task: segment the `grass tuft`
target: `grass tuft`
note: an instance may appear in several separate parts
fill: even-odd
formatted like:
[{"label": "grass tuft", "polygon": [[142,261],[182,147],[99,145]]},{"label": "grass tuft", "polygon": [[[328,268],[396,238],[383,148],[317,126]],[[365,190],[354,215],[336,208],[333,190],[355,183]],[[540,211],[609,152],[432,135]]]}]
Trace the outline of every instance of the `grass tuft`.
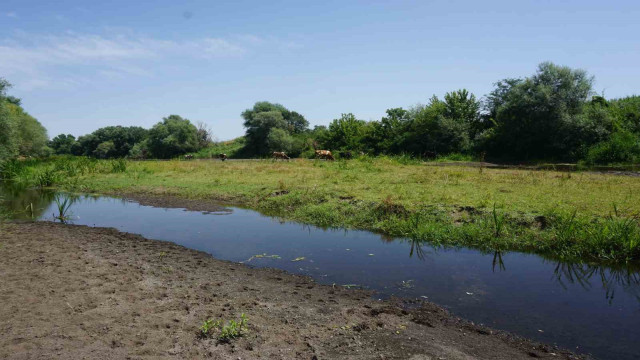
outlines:
[{"label": "grass tuft", "polygon": [[240,317],[239,321],[231,320],[226,324],[223,325],[223,319],[216,320],[210,319],[206,320],[200,328],[199,334],[201,338],[210,338],[216,335],[217,340],[223,343],[227,343],[246,334],[248,323],[248,319],[243,312]]}]

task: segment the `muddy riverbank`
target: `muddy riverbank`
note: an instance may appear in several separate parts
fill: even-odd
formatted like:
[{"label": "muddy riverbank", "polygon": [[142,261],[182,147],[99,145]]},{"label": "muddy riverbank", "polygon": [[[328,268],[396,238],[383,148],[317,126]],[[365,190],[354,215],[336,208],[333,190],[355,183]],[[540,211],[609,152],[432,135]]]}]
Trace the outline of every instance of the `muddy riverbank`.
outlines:
[{"label": "muddy riverbank", "polygon": [[[214,259],[210,255],[168,242],[152,240],[110,229],[40,223],[5,223],[0,230],[0,271],[2,282],[0,317],[0,358],[127,358],[171,357],[180,358],[283,358],[322,359],[341,358],[456,359],[577,358],[572,354],[501,332],[479,327],[451,316],[439,307],[429,303],[417,307],[397,301],[376,301],[365,291],[316,284],[308,277],[289,274],[279,270],[251,268],[245,265]],[[249,333],[229,344],[219,344],[214,340],[197,338],[198,329],[205,319],[236,319],[244,312],[249,318]]]}]

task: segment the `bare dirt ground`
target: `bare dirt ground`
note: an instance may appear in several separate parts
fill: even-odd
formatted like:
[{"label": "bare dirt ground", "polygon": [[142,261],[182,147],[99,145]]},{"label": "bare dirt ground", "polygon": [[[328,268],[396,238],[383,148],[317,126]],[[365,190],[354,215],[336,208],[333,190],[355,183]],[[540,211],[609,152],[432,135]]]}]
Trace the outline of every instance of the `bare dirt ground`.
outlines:
[{"label": "bare dirt ground", "polygon": [[[181,358],[250,359],[525,359],[533,358],[576,359],[576,355],[507,334],[476,326],[452,316],[436,305],[425,303],[418,307],[410,307],[399,301],[375,301],[366,291],[319,285],[308,278],[270,269],[255,269],[240,264],[217,260],[205,253],[192,250],[167,242],[151,240],[110,229],[40,223],[0,223],[0,359],[79,358],[104,359]],[[228,344],[198,337],[199,327],[205,319],[236,319],[244,312],[249,318],[249,332]]]}]

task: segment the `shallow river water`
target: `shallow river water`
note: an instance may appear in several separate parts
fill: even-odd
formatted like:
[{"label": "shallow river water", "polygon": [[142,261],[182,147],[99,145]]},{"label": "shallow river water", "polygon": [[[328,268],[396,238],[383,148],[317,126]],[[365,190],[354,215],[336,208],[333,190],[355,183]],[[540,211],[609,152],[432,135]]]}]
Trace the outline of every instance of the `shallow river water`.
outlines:
[{"label": "shallow river water", "polygon": [[[538,256],[518,253],[488,254],[468,249],[435,249],[427,245],[418,245],[404,239],[390,239],[365,231],[328,230],[272,218],[250,210],[226,206],[215,212],[201,212],[143,206],[135,202],[107,197],[74,196],[70,211],[72,224],[115,228],[150,238],[171,241],[187,247],[208,252],[217,258],[240,262],[257,267],[273,267],[311,276],[319,283],[362,287],[375,290],[378,299],[393,295],[408,298],[427,299],[445,307],[458,316],[493,327],[604,359],[640,359],[640,273],[627,269],[612,269],[580,264],[569,264],[546,260]],[[0,187],[0,201],[5,209],[11,209],[14,218],[31,218],[46,221],[54,221],[53,213],[57,211],[53,193],[33,190],[13,191]]]}]

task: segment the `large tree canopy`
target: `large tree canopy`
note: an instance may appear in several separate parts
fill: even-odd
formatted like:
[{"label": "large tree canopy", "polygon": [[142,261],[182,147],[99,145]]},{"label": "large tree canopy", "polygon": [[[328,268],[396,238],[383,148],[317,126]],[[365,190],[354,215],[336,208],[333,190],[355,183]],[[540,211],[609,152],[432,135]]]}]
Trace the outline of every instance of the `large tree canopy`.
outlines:
[{"label": "large tree canopy", "polygon": [[[100,158],[105,158],[122,157],[127,156],[129,152],[135,144],[145,139],[147,135],[148,130],[143,128],[134,126],[130,127],[116,126],[108,126],[97,130],[87,135],[80,136],[77,140],[77,144],[71,146],[71,151],[76,155],[94,156]],[[60,135],[54,139],[61,140]],[[70,141],[67,137],[64,141]]]},{"label": "large tree canopy", "polygon": [[275,131],[271,136],[271,141],[269,141],[270,135],[274,129],[279,129],[283,131],[288,135],[296,135],[305,132],[308,128],[308,121],[301,115],[295,111],[291,111],[279,104],[267,102],[258,102],[250,109],[245,110],[242,114],[244,120],[243,124],[246,130],[246,144],[247,152],[251,154],[262,155],[266,154],[274,149],[274,139],[277,138],[287,143],[291,143],[294,139],[287,139],[281,131]]},{"label": "large tree canopy", "polygon": [[198,129],[188,119],[184,119],[177,115],[171,115],[163,119],[163,121],[156,124],[149,130],[148,143],[148,148],[153,156],[159,158],[169,158],[189,152],[197,151],[199,147]]},{"label": "large tree canopy", "polygon": [[60,134],[50,140],[49,145],[52,149],[55,154],[72,154],[72,148],[76,141],[75,137],[70,134]]},{"label": "large tree canopy", "polygon": [[30,115],[20,106],[21,100],[6,94],[7,89],[11,86],[6,80],[0,78],[0,160],[14,157],[19,155],[26,156],[40,156],[47,155],[50,150],[47,146],[48,138],[46,129],[41,125],[39,121]]},{"label": "large tree canopy", "polygon": [[523,79],[507,79],[497,83],[496,88],[487,98],[487,112],[496,125],[492,150],[495,155],[501,154],[519,159],[559,159],[570,158],[579,138],[578,116],[582,113],[584,104],[592,93],[593,78],[582,70],[576,70],[546,62],[539,65],[537,72],[533,76]]},{"label": "large tree canopy", "polygon": [[444,94],[444,101],[435,96],[432,97],[427,105],[414,107],[411,112],[411,120],[404,138],[403,148],[413,153],[422,154],[443,154],[455,152],[468,152],[471,146],[471,140],[478,126],[479,120],[478,112],[480,104],[476,97],[465,89]]},{"label": "large tree canopy", "polygon": [[16,134],[16,129],[15,120],[10,116],[9,109],[9,101],[7,100],[6,91],[11,85],[4,79],[0,78],[0,160],[15,156],[17,155],[18,141]]}]

